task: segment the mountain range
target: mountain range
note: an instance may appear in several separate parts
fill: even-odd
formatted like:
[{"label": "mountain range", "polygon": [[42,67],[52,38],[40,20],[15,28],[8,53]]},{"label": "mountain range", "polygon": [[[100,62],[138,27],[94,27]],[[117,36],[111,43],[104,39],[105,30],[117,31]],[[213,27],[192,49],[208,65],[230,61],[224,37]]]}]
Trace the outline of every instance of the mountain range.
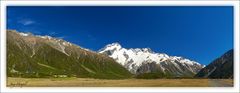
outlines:
[{"label": "mountain range", "polygon": [[128,49],[124,48],[118,43],[113,43],[108,45],[107,45],[102,49],[99,50],[99,53],[101,53],[105,54],[114,59],[120,64],[130,71],[131,73],[139,75],[139,74],[150,73],[157,73],[157,74],[161,73],[164,75],[169,75],[177,77],[185,77],[189,76],[190,77],[194,75],[205,66],[196,62],[182,57],[174,56],[170,56],[164,53],[157,53],[153,52],[150,48],[138,48],[132,49],[134,48]]},{"label": "mountain range", "polygon": [[[225,74],[218,74],[221,72],[232,68],[233,67],[231,62],[233,61],[231,53],[224,54],[224,56],[215,60],[215,61],[207,66],[199,64],[198,62],[183,57],[177,56],[171,56],[164,53],[157,53],[153,51],[149,48],[132,48],[128,49],[123,47],[118,43],[114,43],[106,45],[106,46],[98,51],[93,51],[74,44],[66,41],[62,39],[56,38],[50,36],[46,36],[34,35],[30,33],[26,33],[18,32],[14,30],[7,30],[7,75],[11,77],[74,77],[93,78],[116,79],[129,78],[133,77],[140,78],[159,78],[182,77],[225,77]],[[231,70],[227,75],[227,77],[233,77]],[[217,68],[221,67],[220,64],[227,64],[221,69]],[[214,64],[214,66],[210,65]]]}]

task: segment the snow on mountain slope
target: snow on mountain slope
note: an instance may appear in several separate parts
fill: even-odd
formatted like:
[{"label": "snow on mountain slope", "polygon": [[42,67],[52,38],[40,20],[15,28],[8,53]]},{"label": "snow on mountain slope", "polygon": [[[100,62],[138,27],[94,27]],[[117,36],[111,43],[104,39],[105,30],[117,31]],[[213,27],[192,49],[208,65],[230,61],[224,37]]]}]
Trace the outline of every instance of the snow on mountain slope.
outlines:
[{"label": "snow on mountain slope", "polygon": [[113,43],[105,46],[103,49],[99,50],[99,54],[100,53],[106,54],[114,59],[120,64],[124,66],[126,68],[131,72],[135,74],[146,73],[150,72],[159,71],[165,73],[171,73],[177,76],[192,75],[196,73],[201,69],[203,68],[203,65],[200,64],[194,61],[189,60],[182,57],[172,56],[162,53],[157,53],[153,52],[150,48],[141,48],[132,49],[134,48],[129,49],[123,48],[122,47],[119,43]]}]

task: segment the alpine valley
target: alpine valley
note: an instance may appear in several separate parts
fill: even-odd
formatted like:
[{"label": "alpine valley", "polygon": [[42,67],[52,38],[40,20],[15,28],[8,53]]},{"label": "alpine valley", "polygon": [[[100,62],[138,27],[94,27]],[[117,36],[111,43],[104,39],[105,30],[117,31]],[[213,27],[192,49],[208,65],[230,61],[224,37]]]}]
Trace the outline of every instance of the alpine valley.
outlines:
[{"label": "alpine valley", "polygon": [[[217,70],[216,66],[207,66],[199,64],[199,63],[187,58],[176,56],[171,56],[164,53],[157,53],[153,51],[149,48],[132,48],[128,49],[123,47],[118,43],[114,43],[106,45],[106,46],[98,51],[93,51],[71,43],[66,41],[62,39],[56,38],[50,36],[46,36],[34,35],[30,33],[26,33],[18,32],[14,30],[7,30],[7,73],[8,77],[32,77],[72,77],[87,78],[110,79],[140,78],[148,79],[161,78],[188,78],[212,76],[213,75],[206,75],[209,70],[216,69],[214,76],[224,76],[218,73],[224,69]],[[222,57],[218,59],[213,64],[227,64],[228,69],[231,69],[233,58],[229,53]],[[230,71],[228,77],[233,77]],[[232,62],[225,61],[227,60]]]}]

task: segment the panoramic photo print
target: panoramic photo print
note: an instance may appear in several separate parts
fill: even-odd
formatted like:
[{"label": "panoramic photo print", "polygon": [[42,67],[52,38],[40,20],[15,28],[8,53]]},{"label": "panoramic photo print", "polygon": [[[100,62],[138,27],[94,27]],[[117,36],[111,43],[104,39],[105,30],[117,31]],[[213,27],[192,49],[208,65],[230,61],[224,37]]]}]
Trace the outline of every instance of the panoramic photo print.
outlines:
[{"label": "panoramic photo print", "polygon": [[9,87],[233,87],[233,80],[234,76],[233,71],[234,56],[233,39],[233,6],[7,6],[6,53],[7,60],[6,65],[7,81],[6,86]]}]

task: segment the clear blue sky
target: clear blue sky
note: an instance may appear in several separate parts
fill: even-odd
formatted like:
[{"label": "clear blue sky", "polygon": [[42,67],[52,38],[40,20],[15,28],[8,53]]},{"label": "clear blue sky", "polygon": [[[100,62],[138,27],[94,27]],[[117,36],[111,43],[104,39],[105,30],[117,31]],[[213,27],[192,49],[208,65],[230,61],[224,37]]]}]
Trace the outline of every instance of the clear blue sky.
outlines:
[{"label": "clear blue sky", "polygon": [[182,6],[161,7],[153,6],[149,7],[137,6],[133,7],[109,6],[94,6],[88,7],[84,6],[80,7],[34,7],[30,6],[26,7],[12,6],[7,8],[7,29],[14,29],[23,32],[29,32],[40,35],[49,35],[55,37],[62,38],[68,41],[89,49],[96,51],[103,47],[107,44],[115,42],[119,42],[124,48],[143,48],[148,47],[156,52],[165,53],[174,56],[182,56],[206,65],[216,58],[220,56],[225,52],[233,48],[233,7],[229,6],[190,6],[186,7]]}]

